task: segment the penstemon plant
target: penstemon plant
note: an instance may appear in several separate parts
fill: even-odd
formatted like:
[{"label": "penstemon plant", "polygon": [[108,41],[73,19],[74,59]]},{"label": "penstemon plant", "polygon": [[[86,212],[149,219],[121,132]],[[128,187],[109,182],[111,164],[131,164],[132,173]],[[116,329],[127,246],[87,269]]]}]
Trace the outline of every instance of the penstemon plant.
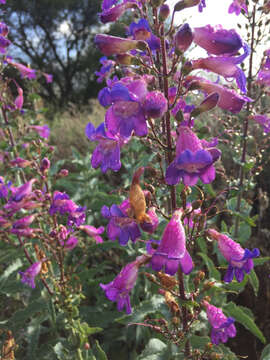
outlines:
[{"label": "penstemon plant", "polygon": [[[89,283],[99,282],[90,302],[93,306],[94,298],[103,299],[103,310],[107,311],[107,297],[123,315],[115,320],[120,324],[150,330],[145,341],[123,357],[133,359],[238,359],[226,344],[233,337],[237,343],[237,323],[241,324],[263,343],[267,341],[256,324],[250,309],[235,304],[236,295],[250,282],[256,295],[259,283],[253,267],[270,259],[260,257],[259,248],[245,248],[245,238],[257,218],[250,216],[251,208],[244,199],[247,173],[251,168],[247,160],[249,119],[263,126],[264,132],[269,133],[269,118],[259,104],[269,93],[270,50],[266,50],[256,78],[252,74],[255,45],[255,29],[261,19],[256,20],[256,13],[268,14],[270,1],[255,2],[252,6],[246,1],[234,0],[227,11],[244,17],[251,23],[251,37],[245,42],[235,30],[210,25],[192,28],[187,23],[176,25],[175,15],[185,13],[186,8],[202,11],[206,6],[206,0],[180,0],[172,8],[164,0],[103,0],[100,19],[103,24],[115,22],[130,11],[135,19],[127,28],[125,38],[102,34],[96,35],[95,44],[103,54],[100,70],[96,72],[99,82],[106,81],[106,86],[98,94],[99,103],[106,108],[105,120],[98,126],[88,123],[84,132],[88,139],[97,144],[91,156],[91,166],[106,175],[127,170],[128,175],[117,194],[106,194],[106,203],[101,208],[102,224],[106,224],[107,242],[103,240],[105,227],[93,227],[95,218],[86,207],[86,201],[77,202],[86,185],[81,174],[77,180],[83,179],[77,190],[76,203],[61,187],[61,180],[69,178],[68,170],[53,164],[54,148],[48,144],[50,128],[38,122],[33,111],[25,112],[23,87],[16,80],[5,77],[5,69],[11,67],[19,71],[22,78],[34,81],[37,76],[44,76],[47,82],[52,82],[52,76],[16,62],[6,54],[10,45],[7,26],[0,22],[1,82],[1,141],[0,214],[1,262],[0,292],[14,299],[10,311],[19,310],[0,323],[3,337],[1,355],[2,359],[14,359],[17,353],[20,358],[69,359],[108,359],[100,344],[102,328],[92,324],[92,319],[84,317],[85,292]],[[216,113],[213,134],[204,122],[217,108],[225,111],[230,123],[237,117],[244,119],[242,139],[239,178],[228,179],[222,167],[222,151],[231,129],[219,119],[220,111]],[[208,52],[204,58],[190,59],[188,50],[193,43]],[[114,277],[108,271],[115,263],[123,265],[121,271]],[[241,65],[250,55],[248,81]],[[117,257],[123,248],[130,257],[127,263]],[[203,69],[217,75],[217,82],[208,79]],[[20,290],[23,309],[16,309],[17,296]],[[18,330],[28,321],[25,338]],[[229,213],[233,219],[227,224],[222,213]],[[97,196],[93,188],[93,194],[86,193],[89,199]],[[144,292],[136,285],[144,281]],[[27,342],[26,349],[15,344]],[[102,256],[94,251],[99,248],[103,251]],[[131,150],[135,145],[137,149],[134,157]],[[111,350],[106,342],[102,347]],[[226,177],[226,188],[221,182]]]}]

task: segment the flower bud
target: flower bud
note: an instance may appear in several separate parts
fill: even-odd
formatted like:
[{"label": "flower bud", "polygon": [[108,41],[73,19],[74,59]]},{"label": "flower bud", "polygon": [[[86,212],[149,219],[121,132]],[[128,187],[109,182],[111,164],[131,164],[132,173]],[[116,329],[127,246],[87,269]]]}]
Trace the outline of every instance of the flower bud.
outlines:
[{"label": "flower bud", "polygon": [[219,94],[217,93],[212,93],[204,99],[202,103],[200,104],[198,108],[194,109],[191,113],[191,117],[195,117],[202,113],[210,110],[216,106],[219,100]]},{"label": "flower bud", "polygon": [[164,1],[165,0],[152,0],[151,2],[152,6],[156,8],[160,6]]},{"label": "flower bud", "polygon": [[136,65],[137,62],[138,64],[138,60],[133,56],[126,53],[124,54],[119,54],[116,56],[116,60],[118,64],[125,65]]},{"label": "flower bud", "polygon": [[104,55],[109,56],[109,55],[125,53],[128,51],[133,50],[137,48],[141,49],[142,45],[141,43],[145,44],[144,45],[144,51],[146,48],[147,44],[143,42],[129,39],[122,38],[108,35],[101,34],[97,34],[95,38],[95,43],[99,49]]},{"label": "flower bud", "polygon": [[184,52],[188,49],[191,44],[193,40],[193,34],[189,24],[186,23],[180,28],[176,34],[174,39],[175,47],[176,52],[180,53]]},{"label": "flower bud", "polygon": [[179,1],[179,2],[175,4],[174,9],[175,12],[183,10],[183,9],[195,6],[199,4],[201,0],[183,0]]},{"label": "flower bud", "polygon": [[50,167],[50,160],[47,158],[43,158],[41,162],[41,164],[40,169],[42,173],[43,173],[47,172]]},{"label": "flower bud", "polygon": [[170,13],[170,9],[168,5],[166,4],[164,4],[160,7],[159,16],[160,21],[165,21],[168,17]]},{"label": "flower bud", "polygon": [[66,169],[61,169],[59,173],[58,174],[59,177],[65,177],[69,175],[69,171]]}]

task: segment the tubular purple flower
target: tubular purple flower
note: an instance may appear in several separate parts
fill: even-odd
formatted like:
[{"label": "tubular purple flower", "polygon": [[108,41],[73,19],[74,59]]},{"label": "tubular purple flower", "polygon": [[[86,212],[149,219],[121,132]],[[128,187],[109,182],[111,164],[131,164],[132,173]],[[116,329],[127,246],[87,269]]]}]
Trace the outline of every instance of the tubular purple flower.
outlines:
[{"label": "tubular purple flower", "polygon": [[27,127],[37,132],[39,136],[45,139],[48,139],[50,135],[50,129],[48,125],[42,125],[44,126],[36,125],[32,125]]},{"label": "tubular purple flower", "polygon": [[14,62],[10,59],[8,57],[6,61],[17,69],[20,73],[22,78],[28,78],[29,80],[37,78],[36,77],[36,70],[28,67],[19,63]]},{"label": "tubular purple flower", "polygon": [[22,283],[24,283],[28,285],[32,288],[35,288],[35,277],[40,273],[42,266],[42,262],[40,261],[32,264],[27,270],[23,272],[19,272],[20,276],[21,274],[21,279]]},{"label": "tubular purple flower", "polygon": [[107,232],[109,239],[115,241],[118,237],[119,242],[122,246],[126,245],[130,238],[134,243],[141,235],[140,230],[136,222],[133,218],[130,218],[123,208],[122,210],[120,206],[113,204],[110,209],[104,205],[101,210],[101,213],[105,218],[110,219],[109,223],[107,227]]},{"label": "tubular purple flower", "polygon": [[95,43],[99,49],[104,55],[109,56],[109,55],[125,53],[131,50],[133,50],[140,47],[140,41],[122,38],[117,37],[108,35],[98,34],[95,38]]},{"label": "tubular purple flower", "polygon": [[32,188],[33,184],[38,180],[36,179],[31,179],[31,180],[17,188],[15,188],[14,187],[12,196],[10,200],[12,201],[19,202],[24,198],[29,195],[32,191]]},{"label": "tubular purple flower", "polygon": [[215,170],[213,163],[218,160],[221,154],[219,150],[213,147],[208,147],[208,144],[201,141],[191,129],[187,126],[183,126],[179,125],[179,134],[176,147],[176,158],[169,166],[166,171],[166,182],[170,185],[175,185],[182,179],[184,184],[188,186],[192,186],[196,184],[199,178],[200,178],[202,182],[206,184],[212,182],[215,178]]},{"label": "tubular purple flower", "polygon": [[28,227],[34,220],[36,216],[34,215],[30,215],[28,216],[27,216],[15,221],[13,224],[13,228],[16,229],[20,229]]},{"label": "tubular purple flower", "polygon": [[184,52],[188,49],[192,42],[194,37],[191,29],[189,25],[187,23],[180,27],[174,38],[175,51]]},{"label": "tubular purple flower", "polygon": [[250,51],[249,47],[246,45],[243,46],[245,51],[243,55],[236,57],[222,57],[224,56],[216,57],[211,57],[203,59],[199,59],[192,62],[192,69],[205,69],[213,72],[217,74],[222,75],[225,79],[235,78],[238,86],[243,93],[246,93],[246,78],[244,73],[242,69],[238,68],[236,65],[241,63],[249,55]]},{"label": "tubular purple flower", "polygon": [[238,16],[241,12],[241,10],[244,10],[245,13],[248,14],[248,10],[246,5],[246,1],[244,0],[233,0],[232,4],[229,7],[228,12],[229,14],[234,13]]},{"label": "tubular purple flower", "polygon": [[1,35],[0,36],[0,52],[3,54],[5,54],[7,50],[7,49],[10,45],[11,44],[10,40],[9,40],[5,37]]},{"label": "tubular purple flower", "polygon": [[191,90],[201,90],[208,94],[215,92],[219,94],[219,100],[217,104],[221,109],[227,110],[233,113],[237,113],[241,111],[242,108],[245,103],[253,101],[251,98],[237,94],[234,90],[228,88],[218,84],[214,83],[202,78],[194,76],[188,76],[186,79],[186,83],[187,87]]},{"label": "tubular purple flower", "polygon": [[127,31],[128,36],[132,36],[134,40],[139,40],[142,42],[146,42],[152,51],[157,50],[160,48],[160,39],[154,35],[151,31],[148,21],[145,19],[140,19],[138,23],[133,22],[130,26],[128,32]]},{"label": "tubular purple flower", "polygon": [[201,47],[205,49],[208,53],[216,55],[226,55],[230,56],[236,54],[243,45],[243,43],[240,37],[234,29],[229,30],[223,29],[221,25],[218,25],[214,27],[210,25],[193,29],[194,38],[194,42]]},{"label": "tubular purple flower", "polygon": [[218,247],[221,253],[228,262],[229,266],[226,273],[224,278],[224,282],[228,283],[232,281],[235,274],[236,281],[241,282],[244,278],[245,273],[249,274],[254,266],[252,258],[260,256],[259,249],[256,248],[251,251],[247,249],[243,249],[241,246],[226,235],[218,232],[214,229],[209,229],[208,233],[211,238],[218,241]]},{"label": "tubular purple flower", "polygon": [[170,14],[170,8],[167,4],[163,4],[163,6],[162,4],[159,10],[159,18],[161,21],[165,21],[168,17]]},{"label": "tubular purple flower", "polygon": [[199,12],[202,12],[205,7],[206,9],[206,0],[201,0],[200,4],[198,6]]},{"label": "tubular purple flower", "polygon": [[177,271],[180,265],[182,270],[185,274],[189,274],[193,268],[193,264],[192,259],[190,255],[186,249],[186,241],[184,228],[182,224],[181,219],[182,211],[176,210],[173,215],[171,219],[164,230],[160,244],[157,249],[154,253],[151,260],[151,265],[154,270],[159,271],[164,268],[165,273],[170,275],[174,275]]},{"label": "tubular purple flower", "polygon": [[83,231],[89,236],[93,238],[96,242],[96,244],[103,243],[103,240],[101,236],[99,235],[102,234],[104,231],[104,227],[102,226],[98,228],[93,227],[95,226],[87,225],[82,225],[78,228]]},{"label": "tubular purple flower", "polygon": [[260,114],[251,116],[249,117],[252,119],[263,127],[263,131],[266,133],[269,133],[270,131],[270,117],[269,117],[266,115],[258,115]]},{"label": "tubular purple flower", "polygon": [[129,294],[133,288],[136,282],[138,274],[138,269],[144,262],[147,257],[144,255],[136,258],[136,260],[126,265],[116,277],[113,281],[107,284],[100,284],[101,288],[105,291],[106,296],[110,301],[117,302],[117,310],[121,311],[125,308],[127,314],[131,314],[132,311],[130,302],[130,298]]},{"label": "tubular purple flower", "polygon": [[144,101],[143,105],[143,109],[147,117],[153,118],[154,119],[162,117],[166,112],[168,108],[168,105],[167,100],[164,96],[162,92],[158,91],[152,91],[147,94]]},{"label": "tubular purple flower", "polygon": [[123,3],[109,8],[103,9],[102,13],[99,13],[99,16],[102,23],[104,24],[118,20],[125,12],[128,9],[136,7],[136,4],[132,1],[128,1]]},{"label": "tubular purple flower", "polygon": [[106,96],[107,106],[109,101],[111,101],[112,105],[107,111],[105,117],[105,123],[108,130],[111,134],[120,134],[120,136],[126,139],[130,137],[133,130],[136,136],[144,136],[148,133],[146,118],[143,109],[142,104],[147,93],[147,85],[144,80],[125,79],[125,78],[113,85],[112,89],[108,92],[106,92]]},{"label": "tubular purple flower", "polygon": [[204,306],[206,307],[206,311],[209,322],[212,327],[211,338],[213,344],[217,345],[221,342],[223,343],[227,342],[227,341],[229,337],[235,337],[236,335],[236,329],[234,323],[234,318],[230,317],[228,318],[223,314],[222,309],[216,307],[212,305],[205,301],[204,302]]},{"label": "tubular purple flower", "polygon": [[151,234],[154,233],[158,226],[159,222],[158,216],[156,215],[155,208],[153,207],[151,207],[146,214],[151,221],[152,222],[148,222],[144,221],[141,223],[140,224],[142,230],[146,232]]},{"label": "tubular purple flower", "polygon": [[90,141],[99,141],[99,143],[92,154],[91,160],[91,164],[93,168],[97,168],[100,166],[103,173],[107,172],[108,169],[112,169],[113,171],[117,171],[121,168],[120,155],[120,148],[126,141],[116,134],[114,135],[109,132],[106,133],[104,123],[100,124],[95,130],[93,123],[88,123],[85,130],[86,135]]},{"label": "tubular purple flower", "polygon": [[76,237],[72,236],[70,237],[66,240],[64,240],[60,241],[60,245],[65,249],[69,251],[70,251],[76,247],[78,243],[78,239]]}]

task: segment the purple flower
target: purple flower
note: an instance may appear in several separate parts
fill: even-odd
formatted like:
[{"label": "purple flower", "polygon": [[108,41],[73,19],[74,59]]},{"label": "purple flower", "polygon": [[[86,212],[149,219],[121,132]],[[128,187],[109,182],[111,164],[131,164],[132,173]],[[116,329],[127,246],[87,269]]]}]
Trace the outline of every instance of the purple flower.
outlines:
[{"label": "purple flower", "polygon": [[224,56],[214,57],[210,57],[203,59],[199,59],[192,62],[192,69],[205,69],[213,72],[217,74],[222,75],[225,79],[235,78],[238,86],[242,92],[246,93],[246,78],[243,70],[236,66],[236,65],[241,63],[249,55],[250,51],[249,47],[246,45],[243,46],[245,51],[243,55],[236,57],[229,56],[225,57]]},{"label": "purple flower", "polygon": [[15,221],[13,224],[13,228],[16,229],[20,229],[28,227],[34,220],[36,216],[34,215],[30,215],[28,216],[27,216]]},{"label": "purple flower", "polygon": [[8,185],[5,185],[3,177],[0,176],[0,198],[7,198],[9,189],[11,184],[10,182]]},{"label": "purple flower", "polygon": [[99,49],[104,55],[109,56],[109,55],[125,53],[128,51],[133,50],[139,47],[140,46],[140,42],[135,40],[127,39],[108,35],[98,34],[95,38],[95,43]]},{"label": "purple flower", "polygon": [[[192,186],[196,184],[199,178],[200,178],[202,182],[206,184],[212,182],[215,178],[215,169],[213,164],[220,156],[220,151],[212,147],[208,148],[206,144],[202,142],[190,128],[186,126],[179,126],[179,134],[176,147],[176,159],[168,166],[166,173],[166,182],[170,185],[176,185],[182,178],[184,185]],[[204,148],[205,144],[207,148]]]},{"label": "purple flower", "polygon": [[0,34],[5,37],[7,36],[9,31],[8,27],[4,22],[0,22]]},{"label": "purple flower", "polygon": [[211,24],[206,26],[197,28],[194,28],[193,32],[194,36],[194,42],[201,47],[205,49],[208,53],[216,55],[228,55],[230,56],[236,54],[241,47],[242,47],[243,43],[239,35],[235,31],[234,29],[229,30],[223,29],[220,24],[212,28]]},{"label": "purple flower", "polygon": [[159,221],[157,214],[156,216],[155,208],[153,207],[151,207],[146,214],[147,216],[150,220],[150,222],[144,221],[140,223],[141,229],[146,232],[151,234],[155,232],[156,228],[158,227]]},{"label": "purple flower", "polygon": [[105,56],[100,59],[100,63],[102,64],[100,71],[96,71],[95,74],[97,76],[98,76],[97,82],[100,83],[105,79],[110,76],[111,73],[113,69],[114,64],[115,66],[115,61],[111,60],[108,60],[106,56]]},{"label": "purple flower", "polygon": [[50,129],[48,125],[42,125],[44,126],[36,125],[32,125],[30,126],[29,127],[29,128],[37,132],[39,136],[45,139],[48,139],[50,135]]},{"label": "purple flower", "polygon": [[154,119],[162,117],[166,112],[168,108],[168,105],[167,100],[164,96],[162,92],[158,91],[152,91],[147,94],[144,101],[143,105],[143,109],[147,117],[153,118]]},{"label": "purple flower", "polygon": [[20,73],[22,78],[28,78],[29,80],[37,78],[36,77],[36,70],[30,68],[26,66],[19,63],[13,62],[14,61],[10,58],[7,58],[6,61],[17,69]]},{"label": "purple flower", "polygon": [[145,19],[140,19],[138,23],[132,22],[129,28],[128,35],[133,37],[134,40],[139,40],[146,41],[148,44],[149,48],[153,51],[160,49],[160,39],[154,35],[151,31],[148,21]]},{"label": "purple flower", "polygon": [[194,37],[191,29],[189,25],[187,23],[180,27],[174,38],[175,51],[176,50],[177,50],[181,52],[185,52],[188,49],[192,42]]},{"label": "purple flower", "polygon": [[46,83],[52,83],[53,79],[53,75],[51,74],[43,73],[43,75],[45,78],[46,79]]},{"label": "purple flower", "polygon": [[110,8],[118,2],[118,0],[103,0],[102,5],[102,10],[106,10]]},{"label": "purple flower", "polygon": [[257,81],[259,84],[267,86],[270,86],[270,49],[266,51],[265,50],[266,59],[261,69],[258,74]]},{"label": "purple flower", "polygon": [[102,13],[99,13],[99,16],[102,23],[105,24],[111,22],[117,21],[124,13],[127,9],[135,7],[137,5],[133,2],[135,1],[126,1],[121,4],[113,6],[112,7],[113,4],[112,3],[110,8],[108,5],[110,4],[106,4],[105,9],[104,7]]},{"label": "purple flower", "polygon": [[60,241],[60,245],[64,247],[64,249],[68,250],[69,251],[73,249],[77,246],[78,242],[78,239],[76,237],[72,236],[70,237],[66,240],[64,240]]},{"label": "purple flower", "polygon": [[190,255],[186,249],[186,241],[184,228],[182,224],[181,219],[182,212],[178,210],[174,212],[174,213],[171,219],[164,230],[160,244],[155,252],[152,257],[151,262],[152,268],[157,271],[164,269],[165,273],[170,275],[174,275],[177,271],[180,265],[184,273],[188,274],[192,271],[193,267],[193,263]]},{"label": "purple flower", "polygon": [[105,96],[105,100],[100,100],[106,103],[107,107],[110,103],[112,104],[107,111],[105,117],[105,123],[108,130],[111,134],[120,134],[121,137],[125,138],[129,138],[133,130],[136,136],[144,136],[148,133],[146,119],[143,109],[142,104],[147,93],[147,86],[145,82],[146,81],[130,79],[126,82],[122,78],[121,82],[118,82],[112,86],[112,88],[107,90]]},{"label": "purple flower", "polygon": [[224,234],[222,234],[213,229],[209,229],[208,233],[213,239],[218,241],[218,247],[221,253],[228,262],[229,266],[226,273],[224,278],[224,282],[228,283],[232,281],[235,274],[236,281],[241,282],[244,278],[245,273],[249,274],[254,266],[252,258],[260,256],[260,251],[256,248],[251,251],[247,249],[243,249],[240,245]]},{"label": "purple flower", "polygon": [[105,173],[108,169],[112,169],[113,171],[117,171],[121,168],[120,155],[120,147],[124,144],[124,140],[120,136],[114,135],[109,132],[106,133],[104,123],[100,125],[95,129],[92,123],[88,123],[85,130],[86,135],[90,141],[98,141],[99,143],[95,149],[92,155],[91,162],[92,167],[96,169],[100,166],[103,173]]},{"label": "purple flower", "polygon": [[236,329],[234,323],[234,318],[230,317],[228,318],[223,314],[222,309],[216,307],[212,305],[205,301],[204,302],[204,306],[206,307],[206,311],[209,322],[212,327],[211,338],[213,344],[217,345],[221,342],[223,343],[227,342],[227,341],[229,337],[235,337],[236,335]]},{"label": "purple flower", "polygon": [[0,4],[6,4],[6,0],[0,0]]},{"label": "purple flower", "polygon": [[32,191],[32,185],[38,180],[36,179],[31,179],[29,181],[17,188],[13,188],[12,191],[12,195],[10,199],[12,201],[19,202],[24,198],[29,195]]},{"label": "purple flower", "polygon": [[229,6],[228,13],[234,13],[238,16],[241,12],[241,10],[244,10],[245,13],[248,14],[248,10],[246,4],[246,0],[233,0],[232,4]]},{"label": "purple flower", "polygon": [[202,12],[205,7],[206,9],[206,0],[201,0],[200,4],[198,6],[199,12]]},{"label": "purple flower", "polygon": [[35,288],[35,277],[40,273],[42,266],[42,262],[40,261],[35,263],[34,263],[24,272],[19,272],[19,273],[21,276],[21,281],[26,284],[33,288]]},{"label": "purple flower", "polygon": [[78,228],[83,231],[89,236],[93,238],[96,242],[96,244],[103,243],[103,240],[101,236],[99,235],[102,234],[104,231],[104,227],[102,226],[98,228],[93,227],[95,226],[87,225],[82,225]]},{"label": "purple flower", "polygon": [[130,298],[129,294],[135,284],[137,279],[139,266],[141,265],[145,258],[143,254],[142,256],[136,258],[136,260],[126,265],[116,277],[113,281],[107,284],[100,284],[101,288],[105,291],[106,296],[110,301],[117,302],[117,310],[121,311],[125,308],[127,314],[131,314],[132,311],[130,302]]},{"label": "purple flower", "polygon": [[74,226],[72,225],[78,226],[82,225],[85,221],[85,212],[86,208],[84,207],[77,206],[69,197],[66,193],[62,193],[58,191],[55,191],[53,195],[53,200],[49,210],[49,213],[51,216],[57,213],[61,215],[68,215],[68,219],[67,224],[69,226]]},{"label": "purple flower", "polygon": [[110,240],[114,240],[119,239],[119,243],[123,246],[127,244],[130,238],[133,242],[142,235],[136,221],[128,216],[124,209],[121,209],[121,205],[119,206],[113,204],[110,209],[104,205],[101,211],[102,214],[105,218],[110,219],[109,223],[107,227],[107,233]]},{"label": "purple flower", "polygon": [[206,94],[210,94],[214,92],[219,94],[219,100],[217,106],[222,109],[227,110],[233,113],[237,113],[241,111],[242,108],[245,103],[253,101],[251,98],[237,94],[237,92],[224,86],[220,85],[199,77],[193,76],[188,76],[186,79],[186,83],[187,87],[191,90],[195,89],[204,91]]},{"label": "purple flower", "polygon": [[269,133],[270,131],[270,117],[269,117],[266,115],[253,115],[255,116],[250,116],[251,120],[252,119],[263,127],[263,131],[266,133]]},{"label": "purple flower", "polygon": [[1,35],[0,36],[0,52],[3,54],[5,54],[7,49],[7,47],[9,47],[11,43],[10,40],[9,40],[5,37]]}]

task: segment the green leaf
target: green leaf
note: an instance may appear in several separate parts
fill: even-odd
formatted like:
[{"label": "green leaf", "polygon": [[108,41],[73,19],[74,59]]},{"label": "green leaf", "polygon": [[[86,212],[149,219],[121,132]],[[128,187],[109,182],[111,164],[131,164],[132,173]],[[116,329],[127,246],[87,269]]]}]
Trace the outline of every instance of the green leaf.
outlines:
[{"label": "green leaf", "polygon": [[201,350],[205,349],[206,344],[211,343],[211,339],[210,338],[206,336],[202,336],[192,335],[190,339],[190,343],[192,347],[192,348],[196,349],[200,349]]},{"label": "green leaf", "polygon": [[16,259],[11,265],[9,265],[0,277],[0,289],[3,288],[5,283],[11,274],[16,271],[22,267],[22,261],[20,259]]},{"label": "green leaf", "polygon": [[253,258],[254,266],[263,265],[265,262],[270,261],[270,257],[262,257],[254,259]]},{"label": "green leaf", "polygon": [[259,280],[254,269],[252,269],[249,275],[247,276],[249,276],[249,280],[253,288],[254,292],[256,296],[258,295],[259,285]]},{"label": "green leaf", "polygon": [[66,359],[66,356],[68,352],[67,351],[64,346],[61,342],[58,342],[53,348],[56,355],[57,355],[57,359],[62,360]]},{"label": "green leaf", "polygon": [[251,317],[246,314],[240,307],[231,302],[228,303],[228,304],[224,306],[224,310],[226,314],[232,317],[241,324],[254,335],[259,338],[262,343],[266,343],[266,340],[260,329],[257,326]]},{"label": "green leaf", "polygon": [[97,360],[108,360],[107,356],[103,349],[100,346],[98,341],[96,340],[94,352],[97,358]]},{"label": "green leaf", "polygon": [[263,350],[261,355],[260,360],[270,360],[270,344],[268,344]]},{"label": "green leaf", "polygon": [[125,315],[117,319],[116,320],[116,321],[124,324],[133,323],[137,323],[143,321],[144,319],[147,315],[155,313],[159,311],[164,304],[164,298],[160,296],[156,295],[151,298],[151,300],[149,300],[142,302],[139,306],[135,308],[133,313],[131,314],[133,315]]},{"label": "green leaf", "polygon": [[165,343],[158,339],[154,338],[151,338],[141,355],[139,356],[138,360],[160,360],[165,359],[163,360],[167,359],[163,357],[165,355],[164,350],[168,349],[167,348],[167,346]]},{"label": "green leaf", "polygon": [[216,269],[214,264],[212,260],[205,254],[200,252],[198,254],[203,260],[208,269],[209,273],[209,277],[219,280],[221,279],[221,277],[220,272]]}]

